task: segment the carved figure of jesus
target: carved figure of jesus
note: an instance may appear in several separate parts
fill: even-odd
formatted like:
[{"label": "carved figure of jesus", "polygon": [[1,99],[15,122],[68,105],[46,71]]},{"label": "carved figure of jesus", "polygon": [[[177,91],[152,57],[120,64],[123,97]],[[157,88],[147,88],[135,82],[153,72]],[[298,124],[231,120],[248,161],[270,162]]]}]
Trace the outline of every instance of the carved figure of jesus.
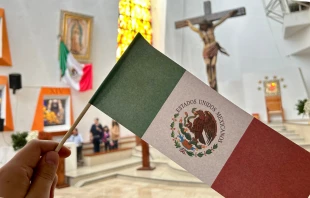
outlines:
[{"label": "carved figure of jesus", "polygon": [[212,22],[208,21],[204,21],[203,23],[199,24],[199,29],[193,26],[191,22],[187,21],[189,27],[195,32],[199,34],[204,43],[203,54],[204,61],[206,65],[207,74],[208,78],[209,86],[216,91],[218,90],[217,84],[216,73],[216,67],[218,51],[228,56],[230,55],[220,46],[220,44],[216,41],[214,33],[215,28],[221,24],[227,19],[231,17],[237,13],[237,11],[232,11],[226,16],[222,18],[217,22],[213,24]]}]

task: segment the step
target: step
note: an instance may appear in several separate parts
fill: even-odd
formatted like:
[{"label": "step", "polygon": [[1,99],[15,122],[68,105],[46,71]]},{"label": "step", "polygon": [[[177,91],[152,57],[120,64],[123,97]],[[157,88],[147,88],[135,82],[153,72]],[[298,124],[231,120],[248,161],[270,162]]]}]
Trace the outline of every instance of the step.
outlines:
[{"label": "step", "polygon": [[[169,158],[160,152],[158,150],[151,146],[149,146],[150,159],[154,161],[154,160],[158,162],[163,161],[169,160]],[[133,156],[138,157],[142,157],[142,148],[141,146],[137,146],[133,149],[132,154]]]},{"label": "step", "polygon": [[95,153],[89,154],[85,154],[84,157],[84,162],[86,166],[92,166],[97,165],[110,163],[111,162],[129,158],[132,156],[132,148],[121,148],[123,149],[111,150],[113,151]]},{"label": "step", "polygon": [[266,124],[270,127],[275,128],[285,128],[287,127],[283,124]]},{"label": "step", "polygon": [[284,136],[289,139],[290,138],[300,138],[300,136],[298,134],[294,133],[278,133]]},{"label": "step", "polygon": [[297,144],[306,150],[310,150],[310,143],[299,143],[301,144]]},{"label": "step", "polygon": [[301,137],[296,137],[292,138],[287,138],[297,144],[301,143],[305,143],[305,139]]},{"label": "step", "polygon": [[93,166],[89,167],[83,167],[76,169],[78,170],[71,171],[66,173],[66,176],[68,179],[70,186],[78,186],[78,182],[102,175],[106,174],[110,174],[116,171],[118,171],[141,164],[141,159],[137,158],[128,158],[128,159],[116,161],[102,165]]},{"label": "step", "polygon": [[284,126],[268,126],[271,128],[276,131],[280,131],[278,130],[282,131],[280,130],[286,130],[286,127]]}]

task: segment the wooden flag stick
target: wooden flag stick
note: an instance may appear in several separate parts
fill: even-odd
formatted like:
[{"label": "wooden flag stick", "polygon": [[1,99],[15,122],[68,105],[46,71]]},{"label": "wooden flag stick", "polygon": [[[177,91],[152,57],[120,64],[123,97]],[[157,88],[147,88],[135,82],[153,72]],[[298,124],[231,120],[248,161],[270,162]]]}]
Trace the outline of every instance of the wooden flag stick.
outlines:
[{"label": "wooden flag stick", "polygon": [[55,150],[57,153],[61,149],[63,145],[70,136],[71,136],[72,132],[76,127],[87,111],[91,105],[92,104],[88,103],[80,114],[71,127],[62,139],[61,142],[60,142]]}]

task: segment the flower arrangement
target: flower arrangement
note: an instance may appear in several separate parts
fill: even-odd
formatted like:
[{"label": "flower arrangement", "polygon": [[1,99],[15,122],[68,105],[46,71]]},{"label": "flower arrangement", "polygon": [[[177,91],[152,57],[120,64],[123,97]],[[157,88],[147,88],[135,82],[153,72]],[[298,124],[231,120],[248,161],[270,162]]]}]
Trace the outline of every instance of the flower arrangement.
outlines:
[{"label": "flower arrangement", "polygon": [[296,105],[296,110],[298,111],[298,115],[302,115],[300,114],[304,115],[305,113],[305,105],[308,100],[309,99],[305,99],[303,100],[299,100],[297,104]]},{"label": "flower arrangement", "polygon": [[310,117],[310,99],[309,99],[305,102],[304,107],[304,113]]},{"label": "flower arrangement", "polygon": [[44,120],[49,124],[60,124],[60,122],[56,114],[52,111],[49,111],[45,108],[47,107],[43,107],[44,116]]},{"label": "flower arrangement", "polygon": [[26,138],[27,142],[29,142],[34,139],[38,139],[38,131],[32,131],[30,132],[29,132],[27,137]]}]

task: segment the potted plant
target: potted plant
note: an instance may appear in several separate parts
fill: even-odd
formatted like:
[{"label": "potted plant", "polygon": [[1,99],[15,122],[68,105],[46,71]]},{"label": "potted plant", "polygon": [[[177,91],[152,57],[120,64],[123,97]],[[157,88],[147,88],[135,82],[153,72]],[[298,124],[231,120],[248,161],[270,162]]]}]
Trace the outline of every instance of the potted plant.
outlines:
[{"label": "potted plant", "polygon": [[299,100],[297,104],[296,105],[296,110],[298,111],[298,115],[304,115],[302,116],[306,115],[309,116],[310,119],[310,99],[305,99],[303,100]]},{"label": "potted plant", "polygon": [[26,132],[21,132],[23,133],[18,132],[11,135],[13,146],[12,144],[14,151],[16,151],[22,148],[27,144],[27,140],[26,139],[28,135],[28,133]]}]

